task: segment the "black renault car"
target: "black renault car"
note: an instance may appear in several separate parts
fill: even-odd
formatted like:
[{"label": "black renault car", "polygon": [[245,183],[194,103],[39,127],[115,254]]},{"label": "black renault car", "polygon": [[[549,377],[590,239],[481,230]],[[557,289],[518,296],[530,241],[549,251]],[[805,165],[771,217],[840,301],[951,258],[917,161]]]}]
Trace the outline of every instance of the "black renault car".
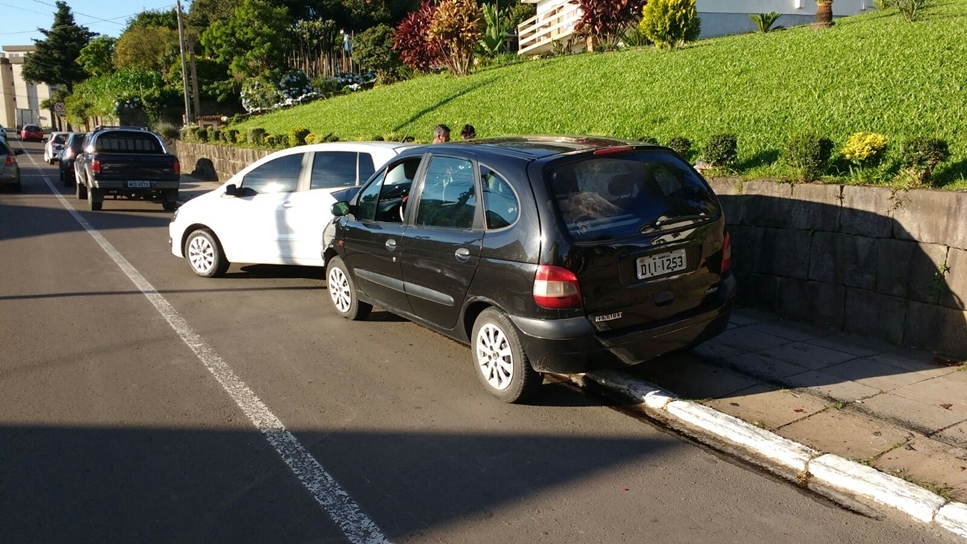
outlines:
[{"label": "black renault car", "polygon": [[728,326],[736,289],[730,270],[731,248],[721,206],[705,180],[671,149],[641,143],[593,137],[507,137],[419,147],[404,152],[381,169],[351,200],[333,204],[334,219],[326,235],[327,284],[335,309],[347,319],[363,319],[375,304],[470,345],[478,379],[491,394],[506,402],[521,402],[537,392],[544,372],[575,373],[642,362],[671,351],[692,347],[721,333]]}]

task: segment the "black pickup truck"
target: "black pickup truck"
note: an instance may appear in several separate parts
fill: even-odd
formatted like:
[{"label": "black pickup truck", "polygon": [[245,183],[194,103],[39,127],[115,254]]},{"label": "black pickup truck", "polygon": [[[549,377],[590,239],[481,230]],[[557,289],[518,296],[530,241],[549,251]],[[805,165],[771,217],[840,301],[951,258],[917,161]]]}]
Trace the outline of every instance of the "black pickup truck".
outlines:
[{"label": "black pickup truck", "polygon": [[177,157],[168,153],[160,137],[146,129],[123,127],[97,127],[86,136],[75,162],[76,194],[78,199],[87,199],[91,210],[101,210],[105,196],[145,199],[161,203],[165,210],[172,211],[177,206],[180,172],[180,164]]}]

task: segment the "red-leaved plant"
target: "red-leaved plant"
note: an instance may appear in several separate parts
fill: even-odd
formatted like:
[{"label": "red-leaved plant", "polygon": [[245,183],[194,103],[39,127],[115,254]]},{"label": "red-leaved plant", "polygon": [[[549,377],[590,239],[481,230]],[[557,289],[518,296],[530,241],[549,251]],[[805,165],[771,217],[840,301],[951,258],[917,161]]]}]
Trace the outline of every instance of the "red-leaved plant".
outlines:
[{"label": "red-leaved plant", "polygon": [[607,49],[612,49],[616,46],[622,31],[639,20],[647,0],[571,0],[571,3],[579,5],[583,15],[575,26],[575,30],[580,34],[589,38],[589,48],[600,45]]},{"label": "red-leaved plant", "polygon": [[393,49],[398,52],[403,63],[415,71],[428,72],[434,65],[441,64],[441,51],[438,43],[430,37],[429,32],[437,7],[429,0],[424,0],[418,9],[405,17],[397,27],[395,32]]}]

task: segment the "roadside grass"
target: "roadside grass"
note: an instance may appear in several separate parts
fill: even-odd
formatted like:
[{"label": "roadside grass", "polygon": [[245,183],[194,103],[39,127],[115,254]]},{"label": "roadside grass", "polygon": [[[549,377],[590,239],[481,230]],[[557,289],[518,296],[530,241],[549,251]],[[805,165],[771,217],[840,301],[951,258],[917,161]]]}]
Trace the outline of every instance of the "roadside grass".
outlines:
[{"label": "roadside grass", "polygon": [[433,75],[264,115],[241,123],[239,129],[260,125],[273,134],[284,134],[293,126],[306,126],[317,134],[333,133],[343,140],[414,137],[417,141],[428,142],[434,125],[446,122],[457,135],[464,122],[473,124],[480,137],[516,134],[585,134],[637,139],[650,135],[663,143],[678,135],[693,141],[693,161],[712,133],[736,133],[740,155],[736,171],[741,177],[785,179],[790,173],[780,157],[787,141],[798,131],[815,131],[832,139],[839,150],[849,135],[859,131],[879,132],[889,137],[889,151],[881,167],[850,171],[843,159],[835,160],[824,181],[894,184],[901,141],[912,136],[935,136],[948,141],[952,157],[935,172],[934,185],[967,190],[967,131],[962,129],[967,112],[967,0],[936,0],[916,23],[905,21],[895,9],[839,19],[834,27],[820,31],[802,27],[764,34],[749,34],[705,40],[669,52],[647,48],[549,58],[481,70],[468,77]]}]

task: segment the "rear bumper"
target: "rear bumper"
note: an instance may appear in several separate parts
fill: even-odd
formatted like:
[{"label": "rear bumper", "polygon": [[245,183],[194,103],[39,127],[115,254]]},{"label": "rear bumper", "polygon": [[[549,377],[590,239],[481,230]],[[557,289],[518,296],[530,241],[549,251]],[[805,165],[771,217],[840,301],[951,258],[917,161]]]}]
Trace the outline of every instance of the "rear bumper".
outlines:
[{"label": "rear bumper", "polygon": [[702,312],[656,326],[646,326],[604,334],[596,332],[586,317],[557,320],[539,320],[511,316],[517,326],[524,349],[533,367],[539,371],[571,374],[631,365],[649,360],[669,352],[697,345],[722,333],[728,326],[736,294],[736,281],[730,273],[723,281],[714,302]]},{"label": "rear bumper", "polygon": [[179,188],[179,181],[150,181],[151,187],[127,187],[127,180],[104,180],[94,179],[92,182],[94,187],[108,191],[121,191],[127,193],[131,193],[152,192],[162,190],[175,190]]}]

